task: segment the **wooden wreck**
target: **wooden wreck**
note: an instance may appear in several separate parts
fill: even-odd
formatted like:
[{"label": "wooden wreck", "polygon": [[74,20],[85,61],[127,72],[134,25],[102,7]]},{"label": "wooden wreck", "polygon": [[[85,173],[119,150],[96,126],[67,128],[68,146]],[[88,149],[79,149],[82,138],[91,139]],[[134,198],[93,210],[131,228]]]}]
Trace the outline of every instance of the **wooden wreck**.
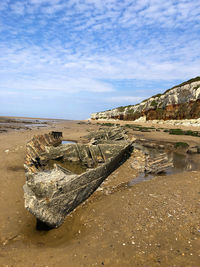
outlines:
[{"label": "wooden wreck", "polygon": [[[58,227],[63,223],[65,216],[73,210],[93,193],[109,174],[113,172],[119,165],[126,155],[132,148],[132,142],[128,140],[114,141],[108,144],[70,144],[61,144],[62,140],[62,133],[56,132],[52,132],[48,134],[35,136],[31,141],[27,143],[27,151],[25,159],[26,181],[24,188],[25,208],[31,212],[36,218],[52,228]],[[68,166],[79,166],[78,172],[73,172],[73,169],[69,170]]]},{"label": "wooden wreck", "polygon": [[146,155],[145,160],[145,173],[148,174],[158,174],[166,172],[166,170],[172,167],[173,167],[173,163],[169,161],[169,160],[166,153],[162,153],[154,157],[149,156],[151,155]]}]

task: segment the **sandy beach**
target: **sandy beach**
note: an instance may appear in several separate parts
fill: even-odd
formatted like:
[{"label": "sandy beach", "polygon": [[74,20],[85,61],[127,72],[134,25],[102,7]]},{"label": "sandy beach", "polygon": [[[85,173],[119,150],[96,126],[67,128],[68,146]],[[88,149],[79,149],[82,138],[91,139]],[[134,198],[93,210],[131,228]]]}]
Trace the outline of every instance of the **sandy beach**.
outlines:
[{"label": "sandy beach", "polygon": [[[25,182],[24,161],[26,142],[30,140],[34,135],[51,131],[62,131],[64,140],[84,141],[84,136],[100,127],[96,122],[88,123],[81,123],[77,121],[52,121],[44,127],[34,127],[20,130],[12,129],[0,133],[0,156],[1,166],[0,185],[1,189],[0,198],[0,266],[8,267],[35,266],[39,267],[52,266],[155,266],[200,266],[200,229],[199,218],[200,196],[200,171],[196,170],[164,176],[156,176],[150,180],[131,186],[127,183],[138,176],[137,170],[132,168],[131,164],[136,157],[140,158],[140,154],[133,153],[127,161],[116,170],[105,180],[100,189],[95,192],[88,200],[67,216],[64,223],[60,228],[47,231],[36,231],[36,219],[24,208],[23,187]],[[186,142],[191,145],[200,145],[200,138],[188,136],[174,136],[164,132],[134,132],[130,130],[128,135],[156,142]],[[173,128],[165,124],[164,128]],[[196,126],[194,130],[200,130]],[[187,127],[180,127],[187,130]]]}]

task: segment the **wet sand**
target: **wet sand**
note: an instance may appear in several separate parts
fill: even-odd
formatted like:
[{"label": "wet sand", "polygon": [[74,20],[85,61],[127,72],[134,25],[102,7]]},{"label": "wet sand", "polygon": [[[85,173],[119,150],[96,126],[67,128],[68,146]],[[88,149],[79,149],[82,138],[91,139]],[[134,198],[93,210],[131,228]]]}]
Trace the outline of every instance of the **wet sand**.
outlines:
[{"label": "wet sand", "polygon": [[[150,180],[130,187],[126,184],[138,175],[137,171],[131,168],[131,163],[136,157],[141,160],[140,152],[133,154],[129,159],[107,178],[99,190],[94,193],[88,200],[67,216],[65,222],[60,228],[49,231],[36,231],[36,219],[24,208],[23,191],[22,187],[25,181],[24,171],[23,167],[26,142],[32,138],[34,134],[47,132],[50,130],[63,131],[64,140],[80,141],[90,131],[98,129],[99,125],[93,124],[79,124],[75,121],[62,122],[49,125],[45,128],[28,130],[12,131],[0,134],[0,157],[1,165],[0,186],[1,190],[0,197],[0,266],[115,266],[200,266],[200,226],[199,222],[200,194],[200,171],[187,172],[165,176],[157,176]],[[182,141],[186,139],[191,145],[200,143],[200,138],[185,136],[171,136],[166,133],[155,132],[151,133],[134,133],[139,134],[142,138],[159,140]]]}]

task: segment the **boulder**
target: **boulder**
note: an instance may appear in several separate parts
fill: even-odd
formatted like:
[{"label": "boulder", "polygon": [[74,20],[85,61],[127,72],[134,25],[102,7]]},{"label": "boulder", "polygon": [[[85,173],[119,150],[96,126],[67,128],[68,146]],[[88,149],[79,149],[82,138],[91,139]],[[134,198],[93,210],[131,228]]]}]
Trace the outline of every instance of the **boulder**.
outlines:
[{"label": "boulder", "polygon": [[190,147],[187,151],[188,154],[196,154],[198,150],[198,148],[196,147]]}]

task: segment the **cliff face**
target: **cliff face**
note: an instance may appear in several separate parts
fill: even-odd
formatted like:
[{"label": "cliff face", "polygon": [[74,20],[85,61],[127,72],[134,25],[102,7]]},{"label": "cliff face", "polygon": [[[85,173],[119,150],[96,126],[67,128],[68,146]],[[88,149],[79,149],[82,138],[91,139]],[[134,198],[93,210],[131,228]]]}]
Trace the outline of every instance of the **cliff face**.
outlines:
[{"label": "cliff face", "polygon": [[161,119],[165,120],[174,119],[193,119],[200,118],[200,76],[190,80],[172,88],[166,91],[165,93],[154,96],[136,105],[123,107],[119,107],[112,110],[101,112],[94,113],[91,115],[91,119],[103,119],[107,120],[109,119],[130,120],[134,120],[139,118],[145,115],[147,120]]}]

